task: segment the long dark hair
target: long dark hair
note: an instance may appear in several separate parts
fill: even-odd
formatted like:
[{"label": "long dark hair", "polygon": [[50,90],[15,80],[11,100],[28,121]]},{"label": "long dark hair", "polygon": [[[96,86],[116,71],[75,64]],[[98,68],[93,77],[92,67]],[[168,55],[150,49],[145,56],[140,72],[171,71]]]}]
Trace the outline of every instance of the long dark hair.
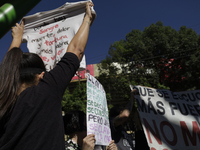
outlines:
[{"label": "long dark hair", "polygon": [[43,71],[45,71],[45,67],[43,62],[40,57],[36,54],[30,53],[23,53],[21,49],[19,48],[13,48],[8,52],[7,52],[2,61],[0,67],[0,120],[5,116],[7,116],[11,111],[14,105],[16,100],[19,93],[18,92],[20,88],[21,84],[26,83],[33,84],[35,79],[35,75],[42,72]]}]

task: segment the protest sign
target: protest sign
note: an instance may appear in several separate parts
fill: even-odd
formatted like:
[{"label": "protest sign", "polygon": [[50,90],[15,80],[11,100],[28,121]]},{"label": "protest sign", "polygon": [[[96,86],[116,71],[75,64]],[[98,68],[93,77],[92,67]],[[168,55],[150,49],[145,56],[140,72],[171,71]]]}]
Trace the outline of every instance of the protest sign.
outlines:
[{"label": "protest sign", "polygon": [[148,144],[151,150],[200,150],[200,125],[199,127],[200,121],[200,90],[179,92],[173,92],[168,90],[164,90],[156,89],[140,86],[135,86],[138,90],[138,94],[135,96],[138,107],[139,114],[142,122],[144,131],[148,142]]},{"label": "protest sign", "polygon": [[95,134],[96,142],[95,144],[98,145],[109,145],[109,143],[111,140],[111,134],[109,121],[108,114],[107,102],[106,98],[106,94],[103,87],[96,78],[92,76],[88,73],[87,76],[87,134]]},{"label": "protest sign", "polygon": [[[47,71],[49,71],[55,67],[55,66],[60,60],[66,52],[69,44],[81,25],[85,14],[85,9],[87,1],[79,1],[81,2],[67,3],[60,7],[56,9],[48,11],[43,12],[39,12],[33,15],[29,16],[23,17],[24,25],[23,42],[27,42],[27,45],[29,52],[35,53],[39,55],[42,59],[45,64]],[[79,71],[86,69],[86,61],[84,56],[80,64]],[[96,16],[94,9],[93,9],[92,13]]]}]

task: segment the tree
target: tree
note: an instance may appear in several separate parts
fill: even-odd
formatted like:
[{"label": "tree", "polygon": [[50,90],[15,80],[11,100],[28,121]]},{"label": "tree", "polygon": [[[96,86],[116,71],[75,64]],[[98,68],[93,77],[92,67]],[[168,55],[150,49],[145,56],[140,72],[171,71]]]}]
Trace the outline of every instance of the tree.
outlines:
[{"label": "tree", "polygon": [[[62,99],[62,110],[66,112],[72,110],[80,110],[86,113],[87,99],[86,87],[86,83],[84,82],[79,83],[81,84],[75,84],[77,85],[70,86],[66,89]],[[108,109],[112,107],[112,106],[109,102],[111,98],[110,99],[110,95],[109,92],[106,96],[108,104]],[[72,84],[74,83],[69,83]]]},{"label": "tree", "polygon": [[82,83],[79,85],[80,84],[74,85],[76,86],[72,88],[74,89],[71,89],[67,88],[63,96],[62,103],[62,108],[64,111],[77,110],[83,111],[86,112],[87,101],[86,92],[86,83]]},{"label": "tree", "polygon": [[194,30],[186,28],[185,26],[180,27],[179,32],[169,26],[164,26],[162,22],[158,21],[156,24],[152,24],[148,27],[146,27],[143,31],[137,30],[133,30],[126,35],[125,39],[115,42],[110,46],[109,50],[109,54],[106,59],[102,60],[99,66],[100,75],[98,79],[102,83],[106,90],[106,92],[110,93],[112,101],[119,99],[116,101],[128,101],[129,97],[130,90],[128,82],[134,85],[141,85],[155,88],[168,89],[175,91],[194,89],[199,88],[199,69],[200,69],[198,64],[200,60],[199,57],[199,45],[200,39]]}]

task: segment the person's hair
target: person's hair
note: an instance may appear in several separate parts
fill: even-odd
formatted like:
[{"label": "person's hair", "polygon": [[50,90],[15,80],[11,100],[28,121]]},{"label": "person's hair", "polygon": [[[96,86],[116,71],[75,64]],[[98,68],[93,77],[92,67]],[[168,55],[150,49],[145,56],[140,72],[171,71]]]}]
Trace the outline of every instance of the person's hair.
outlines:
[{"label": "person's hair", "polygon": [[82,111],[77,110],[73,110],[68,112],[66,112],[64,117],[63,115],[63,117],[65,132],[66,135],[70,135],[75,133],[77,132],[86,131],[86,126],[84,125],[84,121],[86,118],[86,114]]},{"label": "person's hair", "polygon": [[0,67],[0,120],[6,115],[8,115],[11,111],[14,105],[18,95],[18,92],[20,88],[21,84],[25,83],[29,84],[33,84],[35,80],[36,74],[40,74],[43,71],[45,71],[45,67],[43,62],[41,58],[36,54],[30,53],[23,53],[21,49],[16,47],[11,49],[11,50],[7,52],[2,61]]}]

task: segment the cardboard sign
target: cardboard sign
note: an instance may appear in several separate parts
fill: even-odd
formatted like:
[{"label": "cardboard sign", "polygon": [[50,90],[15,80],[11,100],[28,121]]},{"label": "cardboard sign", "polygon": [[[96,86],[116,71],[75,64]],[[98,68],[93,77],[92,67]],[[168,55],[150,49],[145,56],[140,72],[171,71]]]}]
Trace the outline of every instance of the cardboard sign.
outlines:
[{"label": "cardboard sign", "polygon": [[103,87],[96,78],[92,76],[89,74],[87,74],[87,134],[95,134],[96,142],[95,144],[98,145],[109,145],[109,143],[111,140],[111,134],[109,121],[108,114],[107,102],[106,98],[106,94]]}]

